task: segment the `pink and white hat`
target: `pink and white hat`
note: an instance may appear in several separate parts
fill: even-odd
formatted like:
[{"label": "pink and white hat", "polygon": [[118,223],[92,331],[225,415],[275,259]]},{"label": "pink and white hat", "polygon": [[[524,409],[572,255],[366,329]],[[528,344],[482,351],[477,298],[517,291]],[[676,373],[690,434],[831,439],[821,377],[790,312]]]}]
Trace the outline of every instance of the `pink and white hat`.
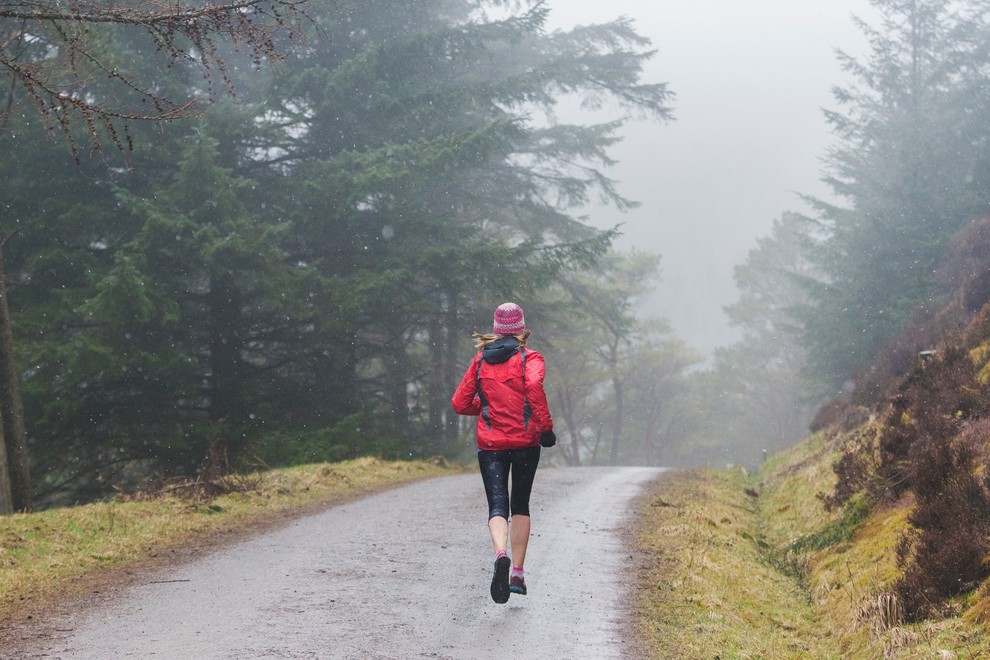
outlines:
[{"label": "pink and white hat", "polygon": [[501,335],[517,335],[526,331],[525,321],[522,308],[518,305],[511,302],[501,304],[495,311],[494,316],[493,333]]}]

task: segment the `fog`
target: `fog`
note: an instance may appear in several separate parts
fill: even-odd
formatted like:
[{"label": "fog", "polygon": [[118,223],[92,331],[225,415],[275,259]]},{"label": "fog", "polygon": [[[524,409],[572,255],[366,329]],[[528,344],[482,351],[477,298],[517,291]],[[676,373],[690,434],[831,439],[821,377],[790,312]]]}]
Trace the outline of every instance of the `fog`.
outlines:
[{"label": "fog", "polygon": [[[721,0],[669,0],[658,3],[641,0],[551,0],[550,29],[605,22],[624,16],[634,19],[637,32],[649,38],[658,52],[646,67],[643,82],[666,82],[677,96],[673,103],[676,121],[666,124],[630,120],[623,132],[625,140],[611,152],[619,162],[608,174],[619,183],[619,192],[642,205],[625,213],[597,205],[584,210],[592,224],[603,228],[622,223],[621,249],[640,248],[662,255],[662,274],[651,308],[642,310],[644,316],[666,318],[680,337],[705,354],[737,337],[722,309],[737,297],[732,272],[783,212],[808,210],[797,193],[829,198],[821,178],[821,157],[832,140],[821,109],[835,108],[830,89],[845,80],[834,52],[837,48],[852,54],[863,53],[864,41],[851,16],[871,17],[869,0],[796,1],[792,0],[756,0],[744,3]],[[572,107],[561,112],[562,119],[587,121],[589,116]],[[596,121],[620,116],[614,110],[593,116]]]}]

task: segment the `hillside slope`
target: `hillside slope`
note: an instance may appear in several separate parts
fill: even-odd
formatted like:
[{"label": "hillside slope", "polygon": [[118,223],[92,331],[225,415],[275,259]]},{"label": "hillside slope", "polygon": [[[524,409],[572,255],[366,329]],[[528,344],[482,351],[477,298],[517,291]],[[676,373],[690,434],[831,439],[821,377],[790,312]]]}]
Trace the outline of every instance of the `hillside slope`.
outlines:
[{"label": "hillside slope", "polygon": [[732,470],[684,473],[663,481],[644,507],[640,541],[651,560],[640,576],[644,596],[640,623],[658,656],[731,657],[990,657],[990,412],[990,216],[965,228],[952,240],[939,275],[940,296],[923,302],[903,329],[853,381],[853,388],[821,408],[808,439],[768,460],[754,477]]},{"label": "hillside slope", "polygon": [[850,439],[876,425],[874,421],[854,431],[840,434],[819,433],[767,462],[756,476],[738,469],[681,471],[659,481],[650,496],[642,501],[638,539],[646,559],[637,577],[642,595],[638,611],[639,626],[653,657],[892,658],[990,658],[990,639],[983,615],[989,595],[986,585],[950,600],[942,616],[907,623],[893,588],[903,572],[898,568],[897,547],[908,528],[912,501],[911,495],[872,508],[859,496],[843,508],[829,512],[822,502],[837,482],[833,467]]}]

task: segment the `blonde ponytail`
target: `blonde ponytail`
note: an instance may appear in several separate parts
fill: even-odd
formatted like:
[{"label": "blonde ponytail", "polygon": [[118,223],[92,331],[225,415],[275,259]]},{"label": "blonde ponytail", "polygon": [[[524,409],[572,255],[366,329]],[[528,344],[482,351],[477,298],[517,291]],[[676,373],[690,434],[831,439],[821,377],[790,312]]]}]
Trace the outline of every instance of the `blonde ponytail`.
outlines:
[{"label": "blonde ponytail", "polygon": [[527,330],[518,335],[502,335],[491,333],[480,333],[476,332],[472,334],[476,351],[481,351],[484,347],[506,336],[514,336],[519,343],[520,347],[524,348],[527,340],[532,334]]}]

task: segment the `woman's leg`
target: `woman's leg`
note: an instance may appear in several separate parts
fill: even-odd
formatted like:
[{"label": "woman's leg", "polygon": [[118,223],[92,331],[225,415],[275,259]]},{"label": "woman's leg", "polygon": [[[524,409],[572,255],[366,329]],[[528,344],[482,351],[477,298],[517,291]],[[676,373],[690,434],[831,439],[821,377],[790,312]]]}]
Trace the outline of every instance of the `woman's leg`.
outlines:
[{"label": "woman's leg", "polygon": [[509,527],[508,521],[510,510],[508,481],[510,464],[508,451],[478,451],[479,465],[485,489],[489,507],[489,516],[488,527],[496,554],[507,550]]},{"label": "woman's leg", "polygon": [[497,556],[500,552],[507,554],[507,548],[509,529],[509,524],[506,518],[499,516],[494,516],[489,519],[488,526],[492,541],[494,550]]},{"label": "woman's leg", "polygon": [[510,593],[509,577],[511,564],[506,548],[508,532],[509,502],[508,484],[509,464],[508,451],[479,451],[479,464],[489,505],[489,521],[488,526],[496,556],[490,589],[492,599],[497,603],[503,604],[508,601]]},{"label": "woman's leg", "polygon": [[531,530],[531,520],[529,506],[529,502],[533,484],[540,457],[540,446],[510,451],[512,481],[511,500],[511,526],[510,531],[513,565],[518,568],[523,568]]},{"label": "woman's leg", "polygon": [[531,519],[529,515],[513,514],[511,522],[511,543],[513,566],[517,568],[523,568],[531,529]]}]

